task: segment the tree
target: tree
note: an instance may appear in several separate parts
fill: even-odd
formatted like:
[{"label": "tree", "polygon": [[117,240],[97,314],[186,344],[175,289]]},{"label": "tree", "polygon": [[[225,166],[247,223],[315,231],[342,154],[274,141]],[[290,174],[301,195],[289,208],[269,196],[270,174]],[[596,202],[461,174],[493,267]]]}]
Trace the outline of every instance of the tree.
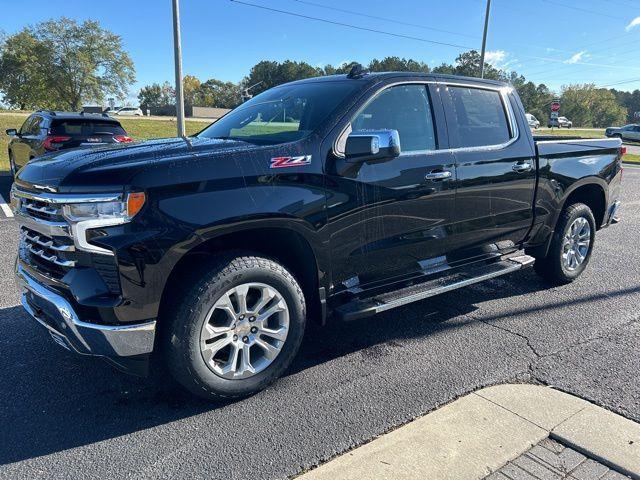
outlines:
[{"label": "tree", "polygon": [[251,89],[251,95],[256,95],[268,89],[281,84],[296,80],[323,75],[323,70],[314,67],[305,62],[299,62],[287,60],[281,63],[273,61],[261,61],[252,68],[248,76],[244,79],[243,84],[245,88],[256,86]]},{"label": "tree", "polygon": [[192,106],[196,103],[201,87],[201,83],[199,79],[190,75],[186,75],[183,80],[183,86],[184,102],[187,107]]},{"label": "tree", "polygon": [[107,95],[123,98],[127,95],[127,88],[135,79],[135,71],[131,59],[123,49],[120,37],[100,27],[99,22],[88,20],[80,24],[74,20],[63,17],[59,20],[52,20],[41,23],[34,27],[26,27],[22,31],[7,38],[0,54],[0,89],[4,94],[4,101],[10,105],[25,108],[44,106],[51,108],[79,110],[83,101],[94,101],[101,103]]},{"label": "tree", "polygon": [[626,123],[640,123],[640,90],[635,90],[632,92],[618,91],[612,88],[611,91],[614,95],[618,103],[627,109],[627,114]]},{"label": "tree", "polygon": [[[481,56],[479,52],[475,50],[471,50],[461,54],[457,57],[454,65],[444,63],[434,69],[433,72],[437,73],[476,77],[480,77],[480,62]],[[485,63],[485,67],[484,78],[504,81],[508,80],[508,75],[503,71],[494,67],[491,64]]]},{"label": "tree", "polygon": [[55,102],[50,94],[48,80],[45,73],[49,67],[43,64],[46,60],[47,54],[45,46],[37,40],[33,32],[26,29],[5,39],[0,46],[0,88],[3,92],[3,101],[10,105],[21,109],[34,108],[39,106],[45,108],[55,108]]},{"label": "tree", "polygon": [[410,59],[400,58],[396,56],[388,57],[381,60],[374,59],[369,63],[368,68],[369,71],[374,72],[403,71],[428,73],[430,70],[427,64]]},{"label": "tree", "polygon": [[144,87],[139,91],[138,96],[141,108],[145,109],[152,108],[156,108],[168,106],[175,104],[175,91],[169,82],[165,81],[162,85],[155,83]]},{"label": "tree", "polygon": [[574,124],[586,127],[603,127],[623,123],[627,115],[626,109],[617,103],[615,95],[609,90],[596,88],[594,84],[586,84],[584,85],[572,85],[563,87],[562,98],[561,96],[562,115],[566,116],[572,120]]},{"label": "tree", "polygon": [[207,106],[221,108],[234,108],[242,102],[240,86],[231,82],[223,82],[215,79],[211,79],[201,84],[196,101],[197,105],[202,106]]}]

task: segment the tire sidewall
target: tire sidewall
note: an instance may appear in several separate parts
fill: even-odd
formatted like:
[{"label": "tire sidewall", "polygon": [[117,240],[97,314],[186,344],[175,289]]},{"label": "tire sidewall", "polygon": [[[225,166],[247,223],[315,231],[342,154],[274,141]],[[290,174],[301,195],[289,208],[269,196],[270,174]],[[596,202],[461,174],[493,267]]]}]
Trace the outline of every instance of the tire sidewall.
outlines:
[{"label": "tire sidewall", "polygon": [[[569,215],[565,218],[560,231],[556,240],[556,252],[557,270],[560,275],[570,282],[581,275],[589,263],[593,251],[595,240],[595,234],[596,230],[594,217],[590,209],[585,204],[577,204],[572,206],[568,211]],[[585,218],[588,222],[590,227],[590,245],[585,259],[580,266],[573,270],[569,270],[565,268],[563,256],[563,240],[568,230],[575,220],[581,217]]]},{"label": "tire sidewall", "polygon": [[[176,327],[171,338],[171,346],[174,355],[181,355],[183,361],[178,363],[188,366],[189,371],[186,377],[182,371],[176,376],[178,380],[191,390],[200,395],[235,398],[245,396],[264,388],[281,375],[290,364],[301,343],[304,332],[306,315],[304,297],[293,277],[284,275],[277,270],[256,265],[236,271],[231,275],[225,275],[223,281],[211,282],[216,274],[210,275],[209,280],[202,283],[198,302],[181,310],[185,318],[176,320]],[[203,359],[200,348],[200,336],[203,325],[210,310],[223,294],[237,286],[249,282],[263,283],[273,287],[283,296],[289,310],[289,331],[282,349],[272,364],[260,373],[244,379],[227,379],[219,376],[210,369]],[[193,385],[185,385],[185,379]]]}]

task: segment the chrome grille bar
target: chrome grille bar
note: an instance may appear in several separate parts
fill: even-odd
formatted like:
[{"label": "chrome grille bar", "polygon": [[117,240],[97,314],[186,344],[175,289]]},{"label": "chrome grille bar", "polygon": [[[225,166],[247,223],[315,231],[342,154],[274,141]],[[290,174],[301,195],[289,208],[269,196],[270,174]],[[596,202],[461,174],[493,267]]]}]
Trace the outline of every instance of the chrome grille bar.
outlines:
[{"label": "chrome grille bar", "polygon": [[47,261],[55,264],[62,267],[74,267],[76,264],[76,262],[71,260],[63,260],[59,259],[56,255],[47,255],[43,249],[37,249],[34,245],[28,246],[30,252],[35,255]]},{"label": "chrome grille bar", "polygon": [[43,240],[41,236],[37,235],[29,235],[29,233],[25,231],[25,238],[33,243],[37,244],[40,246],[59,252],[71,252],[75,251],[75,245],[56,245],[52,239],[48,239]]}]

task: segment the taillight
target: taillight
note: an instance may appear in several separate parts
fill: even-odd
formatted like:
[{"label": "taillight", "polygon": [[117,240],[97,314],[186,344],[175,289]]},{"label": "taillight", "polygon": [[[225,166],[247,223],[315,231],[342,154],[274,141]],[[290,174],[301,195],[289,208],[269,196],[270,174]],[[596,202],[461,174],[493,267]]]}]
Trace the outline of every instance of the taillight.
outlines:
[{"label": "taillight", "polygon": [[122,143],[126,143],[133,142],[133,140],[131,137],[124,135],[116,135],[112,138],[117,142]]},{"label": "taillight", "polygon": [[59,149],[64,142],[71,140],[71,136],[52,136],[50,135],[45,138],[43,142],[43,146],[46,150],[50,151],[54,151]]},{"label": "taillight", "polygon": [[624,156],[627,152],[627,147],[625,146],[621,146],[623,147],[620,147],[621,156]]}]

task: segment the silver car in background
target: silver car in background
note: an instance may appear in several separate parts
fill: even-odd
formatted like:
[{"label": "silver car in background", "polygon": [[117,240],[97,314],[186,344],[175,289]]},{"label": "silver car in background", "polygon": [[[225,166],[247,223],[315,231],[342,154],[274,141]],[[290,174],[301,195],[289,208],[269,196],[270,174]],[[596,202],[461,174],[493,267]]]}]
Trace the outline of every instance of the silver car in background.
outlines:
[{"label": "silver car in background", "polygon": [[640,124],[630,124],[622,127],[610,127],[605,130],[605,135],[608,137],[614,137],[629,141],[640,141]]},{"label": "silver car in background", "polygon": [[548,123],[548,127],[550,128],[554,127],[559,128],[572,128],[572,122],[565,117],[560,117],[556,118],[550,118]]},{"label": "silver car in background", "polygon": [[540,126],[540,121],[537,120],[536,117],[531,114],[527,113],[525,114],[529,127],[533,129],[538,129]]}]

